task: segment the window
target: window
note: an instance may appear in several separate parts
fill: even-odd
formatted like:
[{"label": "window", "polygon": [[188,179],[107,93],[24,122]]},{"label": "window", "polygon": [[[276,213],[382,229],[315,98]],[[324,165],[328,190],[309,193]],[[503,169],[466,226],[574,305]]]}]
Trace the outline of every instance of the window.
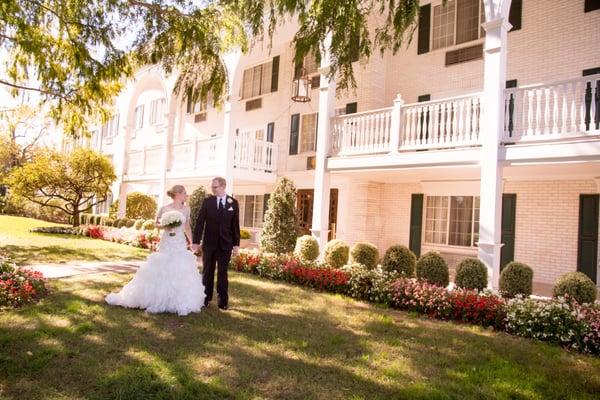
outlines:
[{"label": "window", "polygon": [[144,105],[140,105],[135,108],[134,114],[135,124],[135,130],[143,128],[144,109]]},{"label": "window", "polygon": [[425,243],[467,247],[475,247],[479,237],[479,197],[473,196],[428,196],[426,200],[425,239]]},{"label": "window", "polygon": [[[445,6],[441,4],[433,7],[431,50],[439,49],[476,40],[484,36],[484,31],[481,27],[481,23],[485,20],[483,4],[480,0],[449,0]],[[429,32],[423,29],[421,35],[425,35]],[[428,8],[422,11],[427,12]],[[427,52],[422,49],[421,52]]]},{"label": "window", "polygon": [[118,134],[119,124],[119,119],[120,115],[117,113],[107,122],[102,126],[101,130],[101,134],[102,138],[111,138],[117,135]]},{"label": "window", "polygon": [[164,98],[160,98],[158,99],[152,100],[151,104],[150,121],[150,125],[154,125],[162,121],[164,118],[166,99]]},{"label": "window", "polygon": [[312,152],[316,150],[316,144],[317,122],[317,112],[312,114],[306,114],[302,115],[301,119],[300,140],[300,152]]},{"label": "window", "polygon": [[301,69],[304,68],[307,75],[313,75],[319,73],[319,64],[317,63],[315,55],[311,52],[305,56],[302,63],[295,66],[294,75],[294,79],[299,78],[301,73]]},{"label": "window", "polygon": [[278,57],[276,57],[277,61],[274,59],[262,64],[244,70],[241,92],[242,99],[246,99],[266,94],[277,90],[278,61]]},{"label": "window", "polygon": [[263,221],[264,199],[264,195],[242,195],[237,197],[240,207],[240,219],[242,226],[250,228],[262,228]]},{"label": "window", "polygon": [[188,98],[186,108],[186,114],[196,114],[201,113],[207,111],[208,107],[213,105],[212,93],[208,93],[206,98],[193,102]]}]

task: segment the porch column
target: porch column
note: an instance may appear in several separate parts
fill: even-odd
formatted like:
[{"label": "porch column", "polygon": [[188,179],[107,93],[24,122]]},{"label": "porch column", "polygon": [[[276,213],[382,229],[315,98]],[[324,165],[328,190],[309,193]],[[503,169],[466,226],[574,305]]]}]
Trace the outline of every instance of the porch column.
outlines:
[{"label": "porch column", "polygon": [[508,17],[511,0],[484,0],[486,15],[486,22],[482,25],[486,32],[484,51],[484,78],[483,111],[480,127],[480,137],[482,142],[479,237],[478,248],[478,257],[486,266],[488,270],[488,287],[497,290],[499,285],[501,238],[502,180],[503,173],[499,158],[499,144],[503,133],[504,109],[504,93],[506,77],[506,59],[507,34],[511,27],[508,21]]},{"label": "porch column", "polygon": [[118,174],[118,194],[119,206],[117,212],[118,219],[125,217],[126,209],[126,188],[125,177],[127,176],[129,165],[129,153],[131,137],[131,132],[133,131],[134,127],[128,124],[123,127],[121,132],[112,140],[121,140],[123,144],[120,146],[116,145],[115,148],[121,148],[122,150],[120,160],[116,162],[120,162],[120,170]]},{"label": "porch column", "polygon": [[231,103],[228,98],[224,105],[224,114],[223,137],[222,146],[223,144],[225,157],[224,160],[225,164],[223,169],[224,173],[224,178],[226,179],[227,185],[226,189],[228,194],[233,194],[234,186],[234,156],[235,134],[234,130],[231,127]]},{"label": "porch column", "polygon": [[399,93],[394,100],[391,118],[390,127],[390,147],[389,152],[392,154],[397,154],[399,150],[401,131],[401,118],[402,106],[404,105],[404,101]]},{"label": "porch column", "polygon": [[165,114],[165,118],[164,122],[156,126],[157,133],[163,135],[163,150],[161,158],[161,168],[159,178],[159,198],[158,203],[159,207],[163,206],[166,202],[167,180],[166,177],[168,168],[169,170],[171,148],[170,131],[169,127],[174,125],[171,122],[173,116],[169,114]]},{"label": "porch column", "polygon": [[330,174],[326,169],[326,165],[330,144],[330,125],[331,119],[334,115],[335,105],[336,85],[335,78],[328,78],[330,59],[329,44],[331,40],[331,34],[329,34],[324,45],[325,51],[321,61],[321,66],[319,70],[321,75],[319,93],[319,107],[316,150],[316,164],[314,176],[314,189],[313,210],[312,227],[311,231],[313,235],[318,241],[321,252],[323,251],[328,240],[329,228],[330,179]]}]

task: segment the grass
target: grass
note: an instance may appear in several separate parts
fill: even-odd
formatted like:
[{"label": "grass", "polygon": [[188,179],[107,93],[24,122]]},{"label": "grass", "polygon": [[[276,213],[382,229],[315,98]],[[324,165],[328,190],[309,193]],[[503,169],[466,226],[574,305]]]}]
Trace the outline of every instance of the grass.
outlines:
[{"label": "grass", "polygon": [[58,263],[70,261],[102,261],[135,260],[143,259],[149,254],[146,250],[101,240],[92,239],[85,237],[70,235],[35,233],[29,232],[31,228],[46,226],[58,226],[59,224],[28,218],[0,215],[0,250],[18,264],[47,263]]},{"label": "grass", "polygon": [[40,304],[0,313],[0,399],[387,399],[576,399],[597,398],[600,394],[600,359],[563,350],[559,347],[494,332],[477,327],[430,320],[402,312],[376,307],[337,295],[320,293],[233,272],[230,276],[231,310],[222,313],[213,305],[206,311],[186,317],[166,314],[157,315],[105,305],[102,298],[128,281],[130,275],[109,274],[81,276],[52,282],[54,293]]}]

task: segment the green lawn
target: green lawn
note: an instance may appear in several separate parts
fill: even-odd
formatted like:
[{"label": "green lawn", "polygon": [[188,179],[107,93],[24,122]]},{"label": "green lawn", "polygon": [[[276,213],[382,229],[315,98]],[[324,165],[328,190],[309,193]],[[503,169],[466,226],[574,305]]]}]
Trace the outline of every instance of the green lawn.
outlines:
[{"label": "green lawn", "polygon": [[477,327],[430,320],[402,312],[376,307],[340,296],[320,293],[233,272],[230,276],[231,310],[222,313],[213,305],[205,312],[181,318],[174,315],[150,315],[140,311],[106,306],[102,297],[127,281],[131,275],[105,274],[52,281],[53,294],[40,304],[0,314],[0,399],[344,399],[454,399],[473,398],[526,399],[598,399],[600,395],[600,359],[566,351],[556,346],[518,338]]},{"label": "green lawn", "polygon": [[30,228],[59,225],[52,223],[28,218],[0,215],[0,251],[4,252],[19,264],[29,264],[38,262],[45,263],[56,263],[74,260],[95,261],[108,261],[144,259],[149,253],[145,250],[101,240],[96,240],[85,237],[68,235],[33,233],[29,232]]}]

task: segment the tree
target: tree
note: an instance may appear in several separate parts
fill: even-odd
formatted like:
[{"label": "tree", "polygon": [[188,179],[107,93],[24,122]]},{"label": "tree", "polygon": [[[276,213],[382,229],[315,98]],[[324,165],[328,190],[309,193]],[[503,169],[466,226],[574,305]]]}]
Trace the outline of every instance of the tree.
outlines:
[{"label": "tree", "polygon": [[263,251],[281,254],[293,251],[296,243],[298,228],[298,220],[296,210],[296,189],[292,181],[285,177],[279,178],[276,186],[268,201],[268,206],[263,227],[260,238],[260,246]]},{"label": "tree", "polygon": [[4,0],[0,9],[0,48],[9,53],[7,76],[0,79],[0,83],[13,88],[37,91],[43,100],[52,104],[50,113],[54,119],[61,122],[65,131],[74,135],[85,133],[90,117],[108,121],[112,99],[122,87],[122,78],[130,77],[137,66],[148,64],[160,64],[168,74],[177,71],[176,93],[195,101],[212,93],[218,104],[222,101],[228,90],[227,73],[222,56],[233,49],[248,50],[248,43],[271,38],[279,22],[294,16],[300,25],[293,40],[296,61],[301,61],[306,54],[314,53],[319,62],[323,54],[322,45],[330,34],[331,68],[328,75],[338,78],[338,87],[344,89],[355,86],[353,63],[357,57],[368,59],[375,50],[395,52],[412,37],[419,11],[419,0],[374,0],[366,1],[311,0],[209,0],[200,2],[192,0],[120,0],[85,2],[77,0]]},{"label": "tree", "polygon": [[12,172],[7,181],[11,193],[42,206],[58,208],[73,218],[73,225],[78,227],[80,212],[96,204],[106,201],[111,185],[116,179],[115,171],[109,159],[100,154],[88,149],[78,149],[67,155],[50,150],[39,154],[30,162]]},{"label": "tree", "polygon": [[201,186],[194,190],[190,197],[188,201],[191,211],[191,219],[190,223],[191,225],[192,231],[194,231],[195,225],[203,202],[207,195],[207,193],[204,187]]},{"label": "tree", "polygon": [[139,192],[132,192],[126,195],[126,217],[132,219],[154,219],[157,213],[157,204],[154,198],[146,194]]}]

